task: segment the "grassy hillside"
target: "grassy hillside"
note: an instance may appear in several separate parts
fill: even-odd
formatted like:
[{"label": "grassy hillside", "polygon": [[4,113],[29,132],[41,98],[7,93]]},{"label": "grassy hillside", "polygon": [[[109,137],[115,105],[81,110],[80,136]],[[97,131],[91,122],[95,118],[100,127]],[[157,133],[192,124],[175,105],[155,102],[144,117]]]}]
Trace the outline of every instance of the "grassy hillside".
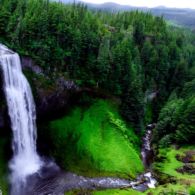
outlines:
[{"label": "grassy hillside", "polygon": [[138,143],[138,139],[131,128],[127,127],[124,121],[120,117],[117,110],[117,107],[111,103],[102,100],[98,100],[88,107],[84,109],[80,107],[73,109],[71,113],[63,118],[50,123],[51,132],[55,149],[54,153],[57,159],[60,159],[61,164],[65,167],[73,171],[81,172],[83,174],[87,174],[90,168],[93,173],[90,173],[91,176],[100,171],[109,175],[115,175],[129,177],[134,177],[139,173],[143,171],[143,166],[139,156]]}]

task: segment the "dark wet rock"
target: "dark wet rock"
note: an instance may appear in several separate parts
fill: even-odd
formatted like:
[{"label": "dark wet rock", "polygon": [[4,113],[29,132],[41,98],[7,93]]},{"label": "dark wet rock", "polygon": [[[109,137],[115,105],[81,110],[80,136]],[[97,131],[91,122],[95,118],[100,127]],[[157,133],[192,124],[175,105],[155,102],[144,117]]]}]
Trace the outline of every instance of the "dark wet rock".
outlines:
[{"label": "dark wet rock", "polygon": [[[57,171],[52,173],[49,177],[44,177],[44,175],[36,174],[35,174],[27,179],[27,182],[25,186],[23,186],[21,190],[20,189],[20,195],[47,195],[45,194],[59,195],[63,194],[68,191],[77,189],[86,190],[104,189],[109,188],[118,188],[129,185],[128,186],[130,187],[130,182],[127,180],[111,178],[88,178],[76,175],[76,174],[71,173],[67,172],[67,173]],[[51,170],[49,169],[48,168],[47,172]]]},{"label": "dark wet rock", "polygon": [[0,67],[0,129],[5,127],[5,101],[3,87],[3,80],[2,76],[3,76],[1,71],[2,71]]},{"label": "dark wet rock", "polygon": [[44,89],[37,89],[37,99],[36,97],[37,114],[38,118],[42,120],[50,118],[54,118],[56,117],[62,112],[66,110],[67,110],[70,105],[70,101],[72,101],[72,98],[73,92],[70,92],[66,90],[61,90],[57,88],[56,89],[49,91],[48,91]]},{"label": "dark wet rock", "polygon": [[187,151],[183,154],[182,155],[178,155],[176,156],[177,160],[178,160],[184,163],[194,163],[195,161],[195,150],[191,150]]},{"label": "dark wet rock", "polygon": [[164,173],[160,172],[159,170],[155,169],[154,172],[155,170],[154,176],[160,185],[163,185],[169,183],[176,183],[177,179],[176,181],[176,178]]},{"label": "dark wet rock", "polygon": [[183,159],[182,157],[182,161],[186,163],[195,163],[195,150],[193,150],[185,152],[185,155]]},{"label": "dark wet rock", "polygon": [[0,110],[0,128],[6,127],[5,126],[5,119],[3,113],[2,109],[1,111],[2,107]]},{"label": "dark wet rock", "polygon": [[1,99],[2,97],[1,101],[2,100],[0,103],[0,134],[1,138],[3,136],[9,135],[10,136],[9,132],[10,128],[10,120],[8,116],[8,112],[5,100],[4,101],[4,96],[0,96]]},{"label": "dark wet rock", "polygon": [[147,125],[147,128],[146,126],[147,130],[151,130],[155,128],[156,126],[156,124],[154,123]]},{"label": "dark wet rock", "polygon": [[26,56],[22,56],[21,59],[22,68],[25,69],[29,69],[35,73],[38,74],[43,74],[43,72],[42,68],[34,63],[34,62],[30,57]]},{"label": "dark wet rock", "polygon": [[180,168],[177,169],[177,171],[183,174],[187,173],[188,174],[195,174],[195,165],[191,164],[186,164]]},{"label": "dark wet rock", "polygon": [[74,83],[75,82],[71,80],[67,80],[62,77],[58,78],[56,82],[58,87],[62,90],[77,90],[80,88]]},{"label": "dark wet rock", "polygon": [[182,161],[183,162],[184,155],[180,155],[178,154],[177,153],[176,158],[178,161]]},{"label": "dark wet rock", "polygon": [[49,177],[41,177],[40,174],[34,174],[33,176],[29,177],[26,185],[20,193],[20,195],[28,194],[29,195],[44,195],[49,194],[56,195],[60,195],[71,190],[79,190],[83,191],[88,190],[94,190],[121,188],[132,188],[136,190],[144,192],[148,189],[147,183],[142,181],[131,182],[128,180],[116,178],[106,177],[95,178],[91,178],[80,176],[77,175],[69,172],[66,173],[57,171]]},{"label": "dark wet rock", "polygon": [[78,190],[84,192],[87,190],[95,190],[121,188],[121,189],[128,188],[132,188],[139,191],[144,191],[148,189],[148,185],[151,179],[151,173],[146,173],[141,175],[134,181],[130,181],[130,180],[111,177],[100,177],[92,178],[80,176],[73,173],[61,171],[57,165],[53,162],[45,159],[45,163],[39,172],[32,175],[27,178],[26,182],[19,186],[19,190],[17,189],[19,193],[15,193],[15,195],[50,195],[48,194],[55,195],[62,195],[66,192],[73,190]]},{"label": "dark wet rock", "polygon": [[35,101],[36,105],[37,116],[38,120],[42,121],[55,118],[59,116],[60,116],[61,113],[66,112],[74,98],[73,97],[73,96],[78,89],[78,88],[74,82],[70,80],[68,80],[61,76],[56,76],[56,72],[51,73],[53,74],[47,75],[45,71],[39,66],[37,66],[31,58],[27,56],[22,56],[21,59],[22,67],[24,71],[26,70],[31,71],[26,75],[31,84]]},{"label": "dark wet rock", "polygon": [[147,190],[148,188],[148,186],[144,184],[142,184],[138,185],[135,189],[138,191],[143,192]]},{"label": "dark wet rock", "polygon": [[54,119],[63,116],[71,107],[75,102],[78,98],[79,95],[78,88],[73,81],[69,80],[66,80],[62,77],[53,82],[49,87],[45,86],[39,86],[39,83],[38,85],[39,80],[35,82],[34,86],[36,95],[35,96],[37,114],[38,120],[45,121],[43,120]]}]

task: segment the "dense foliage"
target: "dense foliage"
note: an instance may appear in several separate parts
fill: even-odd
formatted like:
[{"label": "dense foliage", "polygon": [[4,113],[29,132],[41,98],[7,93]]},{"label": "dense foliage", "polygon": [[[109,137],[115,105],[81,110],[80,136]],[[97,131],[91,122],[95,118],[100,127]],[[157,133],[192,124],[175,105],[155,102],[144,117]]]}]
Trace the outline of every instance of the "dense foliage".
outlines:
[{"label": "dense foliage", "polygon": [[156,135],[155,137],[156,141],[160,141],[160,144],[164,147],[168,146],[173,143],[188,143],[186,144],[194,143],[195,137],[195,84],[195,80],[190,81],[192,82],[187,82],[184,87],[180,97],[176,97],[175,93],[170,97],[169,101],[166,104],[162,109],[160,113],[158,121],[156,130],[155,131]]},{"label": "dense foliage", "polygon": [[153,113],[151,120],[156,119],[159,111],[173,90],[180,91],[186,81],[190,81],[193,77],[195,56],[195,50],[192,44],[194,39],[190,33],[174,28],[167,26],[162,17],[154,17],[148,13],[134,12],[112,13],[107,13],[99,11],[95,12],[91,12],[83,4],[64,5],[60,3],[51,2],[44,0],[1,0],[0,7],[0,41],[8,45],[22,54],[30,56],[44,69],[44,71],[54,79],[59,75],[74,80],[78,85],[93,88],[102,89],[122,99],[121,112],[125,119],[130,123],[138,130],[143,129],[144,119],[144,114],[148,112],[145,100],[150,100],[152,96],[153,101],[150,106]]}]

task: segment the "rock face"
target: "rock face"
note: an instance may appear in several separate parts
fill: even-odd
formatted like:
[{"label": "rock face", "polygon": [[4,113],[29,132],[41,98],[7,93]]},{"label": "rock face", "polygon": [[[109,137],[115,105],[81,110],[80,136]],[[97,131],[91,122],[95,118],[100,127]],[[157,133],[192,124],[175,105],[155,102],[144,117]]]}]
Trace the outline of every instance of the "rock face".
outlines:
[{"label": "rock face", "polygon": [[64,84],[65,82],[69,82],[64,80],[65,81],[60,83],[60,84],[57,82],[53,83],[52,89],[44,88],[36,88],[36,101],[37,109],[36,107],[38,119],[44,120],[45,119],[55,118],[55,117],[59,116],[62,112],[66,112],[66,111],[74,100],[74,96],[77,90],[71,82],[70,80],[70,84],[68,85],[68,89]]},{"label": "rock face", "polygon": [[187,151],[183,154],[185,155],[178,155],[176,156],[177,160],[178,160],[184,163],[185,164],[181,167],[177,169],[177,171],[183,174],[187,173],[188,174],[195,174],[195,150],[191,150]]},{"label": "rock face", "polygon": [[37,66],[31,58],[27,56],[22,56],[21,59],[22,68],[25,69],[29,69],[35,73],[38,74],[43,74],[43,70],[38,66]]},{"label": "rock face", "polygon": [[[26,75],[29,80],[31,80],[31,85],[34,90],[33,89],[33,93],[35,100],[36,104],[37,118],[42,121],[45,120],[52,119],[60,115],[61,113],[66,111],[71,103],[74,99],[74,96],[78,89],[74,82],[70,80],[66,80],[65,78],[61,76],[57,77],[55,72],[49,76],[44,72],[42,68],[36,65],[30,57],[21,57],[22,66],[24,71],[26,70],[30,71],[30,75]],[[55,74],[55,79],[54,77]]]},{"label": "rock face", "polygon": [[[75,94],[79,91],[73,81],[67,80],[62,77],[57,78],[59,79],[54,79],[45,74],[42,68],[34,63],[34,62],[31,58],[26,56],[21,57],[22,68],[24,72],[28,71],[27,77],[30,82],[31,86],[33,89],[33,93],[36,105],[37,117],[38,120],[46,120],[54,118],[60,115],[61,113],[66,111],[71,104],[74,99]],[[0,75],[0,128],[4,128],[6,124],[6,121],[9,121],[8,117],[7,112],[4,94],[2,86],[2,79]]]}]

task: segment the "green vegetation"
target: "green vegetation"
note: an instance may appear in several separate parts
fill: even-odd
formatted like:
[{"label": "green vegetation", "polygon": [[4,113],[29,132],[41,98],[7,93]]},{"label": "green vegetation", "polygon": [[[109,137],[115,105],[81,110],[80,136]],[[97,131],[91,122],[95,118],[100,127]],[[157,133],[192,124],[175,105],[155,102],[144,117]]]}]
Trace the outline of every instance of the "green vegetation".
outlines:
[{"label": "green vegetation", "polygon": [[168,184],[164,185],[161,185],[154,189],[150,189],[144,192],[140,192],[132,189],[115,189],[98,191],[94,191],[88,192],[90,191],[72,191],[65,194],[72,195],[86,194],[99,195],[162,195],[175,195],[179,193],[186,193],[190,192],[190,195],[193,195],[194,191],[194,189],[192,186],[188,191],[189,186],[187,186],[179,184]]},{"label": "green vegetation", "polygon": [[167,185],[162,185],[157,187],[156,189],[152,189],[145,192],[144,194],[147,195],[160,195],[158,194],[167,195],[173,195],[177,194],[181,193],[179,194],[184,193],[182,194],[186,193],[187,195],[189,187],[190,186],[178,184],[165,184]]},{"label": "green vegetation", "polygon": [[173,90],[179,93],[187,81],[190,82],[194,75],[195,49],[193,45],[195,39],[193,33],[174,27],[168,26],[162,17],[155,17],[148,13],[144,13],[136,11],[132,12],[110,13],[98,11],[97,12],[88,10],[86,6],[82,4],[65,5],[60,3],[52,2],[45,0],[1,0],[0,9],[0,41],[6,44],[21,54],[32,57],[35,62],[43,68],[44,72],[52,81],[56,79],[57,75],[66,75],[66,78],[73,80],[80,86],[94,88],[105,91],[120,98],[122,103],[120,107],[121,114],[139,133],[143,130],[144,124],[147,120],[144,121],[145,109],[144,95],[147,92],[156,92],[157,96],[151,104],[151,110],[153,114],[153,120],[157,119],[159,111],[166,102]]},{"label": "green vegetation", "polygon": [[[61,119],[51,122],[51,133],[55,149],[54,153],[57,159],[61,160],[63,166],[81,172],[85,172],[82,174],[88,174],[89,168],[93,169],[97,172],[100,171],[108,174],[129,177],[134,177],[143,171],[143,166],[139,156],[140,151],[138,149],[138,139],[131,128],[128,128],[117,112],[116,106],[106,101],[99,100],[89,107],[84,109],[82,108],[76,108],[68,115]],[[74,154],[71,152],[74,151]]]},{"label": "green vegetation", "polygon": [[191,188],[190,186],[190,191],[189,189],[190,195],[195,195],[195,186],[194,184]]},{"label": "green vegetation", "polygon": [[8,195],[8,185],[7,170],[5,156],[3,149],[5,144],[3,140],[4,139],[0,139],[0,189],[2,192],[2,193],[6,195],[7,193]]},{"label": "green vegetation", "polygon": [[159,141],[161,146],[166,146],[172,144],[170,143],[175,143],[186,144],[193,143],[193,140],[195,140],[195,87],[195,79],[190,82],[185,84],[181,97],[174,97],[174,94],[162,109],[161,109],[157,125],[155,132],[155,137],[156,141]]},{"label": "green vegetation", "polygon": [[143,194],[143,193],[130,189],[126,189],[124,190],[112,190],[98,191],[91,194],[95,195],[139,195]]},{"label": "green vegetation", "polygon": [[[170,148],[166,148],[160,149],[157,158],[159,158],[159,162],[155,163],[155,169],[159,172],[163,174],[165,174],[172,177],[177,180],[187,180],[192,183],[195,182],[195,175],[193,174],[182,173],[178,172],[178,169],[182,167],[184,164],[182,161],[178,160],[178,155],[183,156],[187,151],[191,150],[195,151],[195,147],[193,146],[189,147],[183,147],[179,149],[176,149],[172,147]],[[195,162],[191,164],[195,164]]]},{"label": "green vegetation", "polygon": [[175,195],[173,194],[181,192],[186,193],[188,193],[187,189],[186,191],[186,186],[181,185],[177,184],[178,185],[171,184],[166,185],[159,186],[155,189],[151,189],[146,191],[147,192],[141,192],[130,189],[124,190],[112,190],[96,192],[95,191],[94,195],[108,195],[106,194],[115,195],[157,195],[161,194],[166,195],[166,194]]}]

